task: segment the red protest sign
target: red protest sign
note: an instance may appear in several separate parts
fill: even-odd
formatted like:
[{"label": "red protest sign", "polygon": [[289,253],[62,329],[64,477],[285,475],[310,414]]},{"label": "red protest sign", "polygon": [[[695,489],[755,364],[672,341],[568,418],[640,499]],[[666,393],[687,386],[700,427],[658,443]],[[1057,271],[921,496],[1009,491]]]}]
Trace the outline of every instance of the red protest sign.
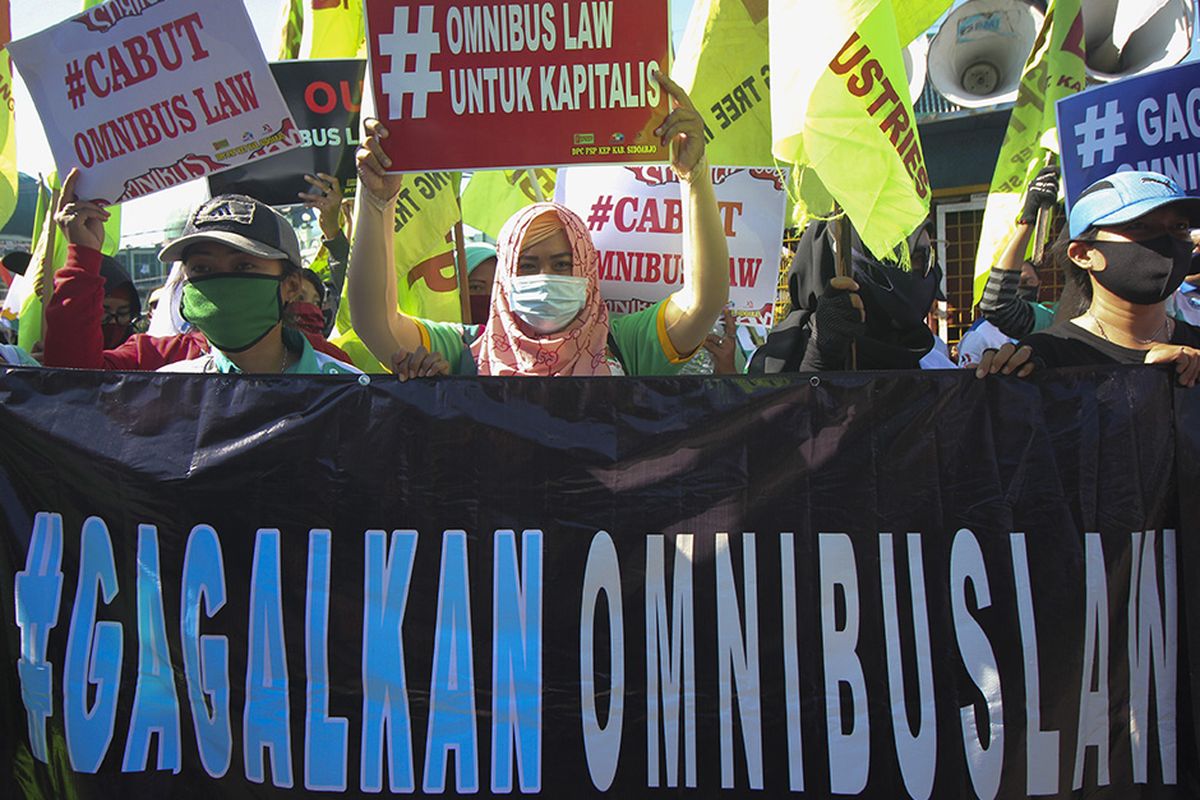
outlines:
[{"label": "red protest sign", "polygon": [[669,70],[669,13],[665,0],[570,0],[561,3],[497,4],[482,0],[431,3],[418,0],[368,0],[366,5],[369,53],[377,116],[387,124],[391,135],[382,143],[396,171],[510,168],[514,167],[666,161],[669,153],[653,132],[668,113],[669,98],[652,75]]}]

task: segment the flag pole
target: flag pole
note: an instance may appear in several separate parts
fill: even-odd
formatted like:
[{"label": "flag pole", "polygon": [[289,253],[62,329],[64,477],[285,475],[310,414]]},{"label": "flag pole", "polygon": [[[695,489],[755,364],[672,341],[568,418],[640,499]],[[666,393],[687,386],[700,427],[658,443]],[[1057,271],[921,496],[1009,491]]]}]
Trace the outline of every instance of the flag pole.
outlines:
[{"label": "flag pole", "polygon": [[[851,277],[851,252],[852,246],[851,225],[847,215],[839,203],[835,203],[833,211],[835,216],[833,222],[836,247],[835,262],[835,276],[840,277]],[[852,371],[857,370],[857,350],[856,343],[852,341],[850,348],[848,362],[848,369]]]},{"label": "flag pole", "polygon": [[465,250],[465,236],[462,217],[461,197],[458,197],[459,219],[454,226],[455,254],[455,271],[460,297],[460,311],[463,324],[469,324],[471,319],[469,289],[467,281],[467,266]]}]

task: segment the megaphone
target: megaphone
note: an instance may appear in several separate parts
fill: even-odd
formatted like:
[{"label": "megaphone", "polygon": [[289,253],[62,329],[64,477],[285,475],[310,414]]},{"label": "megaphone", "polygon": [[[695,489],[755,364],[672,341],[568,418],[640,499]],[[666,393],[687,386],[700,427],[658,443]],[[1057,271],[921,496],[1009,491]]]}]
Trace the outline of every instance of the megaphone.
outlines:
[{"label": "megaphone", "polygon": [[1194,0],[1087,0],[1082,6],[1086,52],[1086,68],[1089,79],[1094,82],[1103,82],[1179,63],[1190,52],[1194,9]]},{"label": "megaphone", "polygon": [[927,74],[929,43],[928,39],[922,34],[915,39],[903,50],[902,55],[909,86],[911,99],[915,104],[923,92]]},{"label": "megaphone", "polygon": [[978,108],[1015,100],[1023,69],[1045,16],[1038,8],[1021,0],[969,0],[951,12],[930,44],[928,62],[929,79],[940,94],[956,105],[968,108]]}]

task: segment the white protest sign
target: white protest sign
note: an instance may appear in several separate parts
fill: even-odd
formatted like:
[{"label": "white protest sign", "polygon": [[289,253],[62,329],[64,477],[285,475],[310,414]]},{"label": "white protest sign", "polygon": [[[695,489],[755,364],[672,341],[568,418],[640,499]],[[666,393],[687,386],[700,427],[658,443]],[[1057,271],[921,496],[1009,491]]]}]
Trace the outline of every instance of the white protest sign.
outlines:
[{"label": "white protest sign", "polygon": [[[601,291],[611,313],[636,313],[673,293],[684,285],[685,273],[680,184],[673,171],[667,166],[629,167],[601,167],[561,168],[556,188],[556,200],[574,210],[586,222],[599,252]],[[713,168],[712,177],[730,252],[730,303],[738,322],[771,326],[778,282],[785,207],[784,173],[773,168]]]},{"label": "white protest sign", "polygon": [[79,195],[119,203],[294,147],[298,141],[294,123],[274,81],[242,0],[111,0],[47,29],[7,46],[35,102],[60,173],[80,167]]}]

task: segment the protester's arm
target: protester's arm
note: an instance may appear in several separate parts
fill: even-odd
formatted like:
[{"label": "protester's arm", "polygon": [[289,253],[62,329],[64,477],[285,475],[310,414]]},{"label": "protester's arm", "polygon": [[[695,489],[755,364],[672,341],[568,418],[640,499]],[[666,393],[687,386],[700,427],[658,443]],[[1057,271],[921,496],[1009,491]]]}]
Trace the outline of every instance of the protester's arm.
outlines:
[{"label": "protester's arm", "polygon": [[664,322],[667,335],[678,354],[690,355],[702,344],[728,301],[729,291],[729,262],[728,247],[705,153],[703,122],[686,93],[666,76],[659,74],[656,78],[677,105],[656,132],[664,143],[674,142],[675,153],[672,165],[681,182],[684,245],[685,279],[684,287],[671,295],[664,311]]},{"label": "protester's arm", "polygon": [[865,308],[858,292],[860,288],[856,281],[846,276],[839,276],[831,279],[819,300],[811,321],[813,332],[809,339],[799,368],[800,372],[839,371],[848,369],[851,344],[866,335]]},{"label": "protester's arm", "polygon": [[299,193],[299,197],[304,200],[306,206],[318,211],[318,222],[322,235],[322,244],[328,255],[329,276],[332,287],[334,312],[340,298],[349,256],[349,243],[341,228],[343,199],[342,187],[336,176],[324,173],[307,174],[303,177],[312,187],[312,191]]},{"label": "protester's arm", "polygon": [[419,324],[398,312],[393,247],[395,206],[402,176],[385,172],[392,163],[382,150],[381,140],[387,137],[387,130],[378,120],[370,119],[365,122],[366,135],[356,154],[359,178],[353,230],[353,244],[350,254],[350,280],[347,292],[354,329],[380,363],[391,363],[393,354],[401,350],[412,352],[423,344]]},{"label": "protester's arm", "polygon": [[1017,226],[999,261],[990,271],[979,306],[982,316],[1011,338],[1020,339],[1033,332],[1035,319],[1032,304],[1020,298],[1018,293],[1022,266],[1033,229],[1031,225],[1021,222]]},{"label": "protester's arm", "polygon": [[55,222],[62,230],[69,244],[65,266],[56,272],[52,297],[45,311],[44,348],[43,359],[46,366],[100,369],[105,367],[102,325],[105,281],[100,275],[101,249],[104,239],[104,223],[110,215],[99,203],[76,200],[74,193],[79,171],[72,169],[64,182],[58,205],[54,212]]}]

